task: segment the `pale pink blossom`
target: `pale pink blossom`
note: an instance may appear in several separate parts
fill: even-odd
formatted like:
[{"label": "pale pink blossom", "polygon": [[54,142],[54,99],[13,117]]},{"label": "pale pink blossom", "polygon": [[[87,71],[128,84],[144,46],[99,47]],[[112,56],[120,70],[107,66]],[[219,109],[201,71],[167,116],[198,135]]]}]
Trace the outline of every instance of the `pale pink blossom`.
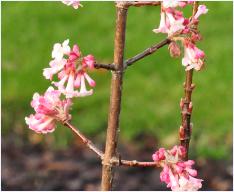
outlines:
[{"label": "pale pink blossom", "polygon": [[49,133],[54,131],[56,126],[55,123],[55,119],[51,117],[44,115],[40,114],[32,115],[32,113],[29,117],[25,117],[26,124],[28,125],[30,129],[31,129],[37,133],[42,133],[44,134]]},{"label": "pale pink blossom", "polygon": [[194,191],[200,189],[202,186],[201,182],[203,181],[203,180],[195,178],[197,175],[197,171],[191,167],[195,164],[193,160],[183,161],[183,158],[186,152],[186,149],[182,146],[175,146],[170,150],[166,150],[163,148],[161,148],[152,155],[153,160],[158,163],[156,164],[164,169],[162,171],[160,174],[160,179],[161,181],[166,183],[168,188],[171,188],[171,190],[176,191]]},{"label": "pale pink blossom", "polygon": [[[50,62],[50,68],[44,68],[43,74],[45,78],[51,80],[56,73],[58,77],[58,81],[51,82],[58,88],[58,90],[66,96],[66,98],[81,97],[87,96],[92,94],[94,90],[87,90],[85,83],[86,80],[90,86],[93,87],[95,86],[95,82],[87,73],[88,68],[90,70],[94,69],[94,65],[95,61],[94,56],[88,55],[83,57],[78,45],[74,45],[67,53],[68,49],[65,47],[69,47],[67,39],[59,48],[58,44],[54,50],[52,55],[56,55],[56,59],[55,59]],[[62,56],[62,58],[59,57]],[[76,89],[79,88],[79,90]]]},{"label": "pale pink blossom", "polygon": [[175,0],[163,0],[162,3],[163,7],[165,8],[169,8],[169,7],[173,8],[178,7],[176,6],[182,7],[186,6],[187,2],[183,1]]},{"label": "pale pink blossom", "polygon": [[54,44],[52,54],[52,58],[56,59],[57,60],[61,60],[63,58],[64,54],[68,54],[70,52],[70,48],[68,44],[69,44],[69,40],[68,39],[66,40],[61,44],[59,43]]},{"label": "pale pink blossom", "polygon": [[169,24],[167,20],[166,19],[166,13],[162,11],[161,13],[160,24],[158,28],[154,29],[153,28],[153,32],[158,33],[168,33],[169,29]]},{"label": "pale pink blossom", "polygon": [[203,14],[205,14],[209,11],[208,10],[205,5],[199,5],[198,9],[195,15],[194,16],[195,19],[198,19],[199,16]]},{"label": "pale pink blossom", "polygon": [[89,67],[91,69],[95,68],[94,67],[95,60],[93,55],[88,55],[84,57],[83,56],[82,65],[85,67]]},{"label": "pale pink blossom", "polygon": [[203,67],[204,63],[204,59],[205,55],[203,51],[199,49],[193,44],[189,42],[185,42],[184,45],[184,56],[182,60],[182,65],[186,67],[186,70],[189,70],[194,69],[198,71]]},{"label": "pale pink blossom", "polygon": [[93,94],[93,90],[91,89],[92,90],[87,90],[86,88],[85,81],[85,77],[83,73],[80,77],[81,78],[80,81],[81,82],[80,85],[80,90],[79,94],[81,94],[78,96],[82,96],[80,97],[85,96],[92,95]]},{"label": "pale pink blossom", "polygon": [[[204,59],[205,55],[204,52],[197,48],[195,45],[196,42],[201,40],[202,38],[197,28],[198,22],[199,24],[198,18],[199,16],[208,12],[208,10],[205,5],[199,5],[198,9],[195,15],[190,18],[185,18],[182,11],[177,10],[177,6],[183,8],[187,5],[192,3],[195,1],[190,1],[168,0],[163,0],[161,4],[161,12],[160,23],[159,27],[153,30],[153,32],[158,33],[164,33],[168,35],[168,38],[172,40],[172,42],[181,41],[184,45],[184,56],[182,60],[182,65],[186,67],[185,70],[189,70],[194,69],[198,71],[201,70],[204,65]],[[171,43],[169,46],[170,55],[173,57],[178,57],[180,54],[180,49],[175,43]]]},{"label": "pale pink blossom", "polygon": [[71,118],[71,116],[69,113],[69,109],[71,105],[71,101],[67,99],[65,100],[60,100],[60,96],[61,94],[58,90],[54,90],[54,88],[53,87],[49,87],[45,93],[44,95],[40,95],[37,93],[34,94],[33,97],[31,104],[35,111],[35,115],[31,114],[29,117],[25,117],[26,124],[30,127],[29,128],[33,130],[38,133],[46,133],[53,132],[55,129],[56,125],[56,121],[62,121],[62,122]]},{"label": "pale pink blossom", "polygon": [[66,59],[63,59],[59,60],[54,60],[50,61],[49,65],[52,67],[43,69],[43,77],[44,75],[46,79],[48,79],[52,80],[54,74],[58,73],[61,69],[62,70],[66,63],[67,62]]},{"label": "pale pink blossom", "polygon": [[81,2],[78,0],[63,0],[62,2],[67,5],[69,6],[73,6],[74,9],[78,9],[79,7],[83,7],[83,5],[79,3]]},{"label": "pale pink blossom", "polygon": [[159,28],[153,30],[153,32],[158,33],[167,33],[168,35],[169,36],[180,30],[182,30],[185,28],[184,23],[184,18],[181,12],[175,10],[171,8],[163,9],[162,7],[161,14],[160,23]]}]

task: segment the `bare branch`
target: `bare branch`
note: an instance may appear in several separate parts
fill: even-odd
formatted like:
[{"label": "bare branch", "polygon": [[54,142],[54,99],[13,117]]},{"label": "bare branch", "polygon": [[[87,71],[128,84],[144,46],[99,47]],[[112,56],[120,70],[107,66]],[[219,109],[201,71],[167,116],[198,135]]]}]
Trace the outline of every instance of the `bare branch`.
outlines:
[{"label": "bare branch", "polygon": [[63,123],[65,124],[64,125],[71,129],[75,134],[75,135],[79,137],[84,144],[95,153],[99,156],[100,160],[101,158],[102,160],[104,155],[103,152],[100,150],[88,139],[77,129],[67,121]]},{"label": "bare branch", "polygon": [[149,55],[150,55],[155,52],[162,47],[170,43],[171,41],[170,39],[166,39],[162,41],[161,42],[154,45],[153,45],[142,52],[131,58],[127,59],[124,63],[124,68],[128,68],[126,67],[130,66],[137,61],[144,58],[145,57]]},{"label": "bare branch", "polygon": [[[92,151],[97,154],[100,159],[103,160],[104,156],[104,153],[93,144],[93,142],[88,139],[87,138],[86,136],[82,134],[79,130],[70,123],[67,121],[63,123],[65,126],[72,130],[73,133],[81,139],[82,143]],[[157,167],[157,163],[155,162],[143,162],[135,160],[123,160],[114,156],[111,160],[110,158],[110,165],[115,166],[122,166],[139,167]]]},{"label": "bare branch", "polygon": [[[192,104],[191,100],[192,94],[192,92],[195,86],[196,85],[192,84],[193,73],[193,69],[186,71],[186,77],[184,85],[184,89],[185,95],[183,99],[182,112],[181,110],[182,122],[183,132],[183,137],[180,136],[181,145],[185,147],[186,149],[186,154],[184,160],[187,160],[188,158],[189,147],[191,132],[191,122]],[[198,3],[196,0],[193,5],[193,11],[192,15],[194,16],[196,13],[198,9]]]},{"label": "bare branch", "polygon": [[111,163],[114,165],[118,166],[122,166],[137,167],[156,167],[159,165],[155,162],[143,162],[135,160],[125,160],[119,159],[115,157],[111,159]]},{"label": "bare branch", "polygon": [[94,66],[96,69],[103,68],[104,69],[111,70],[115,71],[116,69],[115,70],[115,65],[113,64],[103,64],[95,63]]},{"label": "bare branch", "polygon": [[144,6],[156,6],[161,5],[161,2],[159,1],[128,1],[128,6],[133,6],[137,7]]}]

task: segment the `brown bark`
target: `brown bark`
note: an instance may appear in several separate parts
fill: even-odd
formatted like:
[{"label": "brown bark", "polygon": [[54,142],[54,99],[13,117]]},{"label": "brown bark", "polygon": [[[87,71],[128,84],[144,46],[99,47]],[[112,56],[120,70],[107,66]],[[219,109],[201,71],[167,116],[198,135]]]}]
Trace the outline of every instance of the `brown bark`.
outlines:
[{"label": "brown bark", "polygon": [[99,156],[100,160],[101,158],[102,160],[104,155],[103,152],[96,147],[92,142],[93,141],[91,141],[76,128],[70,123],[67,121],[63,123],[63,124],[72,130],[75,135],[79,137],[84,144],[95,153]]},{"label": "brown bark", "polygon": [[113,167],[110,161],[113,156],[115,156],[117,144],[118,137],[117,133],[119,132],[119,119],[121,103],[122,82],[123,74],[123,68],[124,70],[123,61],[124,54],[125,38],[125,33],[127,14],[127,7],[125,2],[117,2],[116,5],[117,9],[116,28],[115,34],[114,55],[114,62],[116,66],[116,71],[112,71],[111,89],[110,102],[107,133],[106,138],[106,144],[104,157],[103,161],[101,189],[105,191],[111,190],[113,178]]},{"label": "brown bark", "polygon": [[127,2],[128,6],[133,6],[137,7],[144,6],[156,6],[161,5],[161,2],[159,1],[129,1]]},{"label": "brown bark", "polygon": [[103,68],[104,69],[111,70],[115,70],[115,65],[113,64],[103,64],[95,63],[94,66],[96,69]]},{"label": "brown bark", "polygon": [[148,48],[142,52],[131,58],[127,59],[124,63],[124,67],[127,68],[129,66],[130,66],[137,61],[144,58],[145,57],[149,55],[150,55],[155,52],[162,47],[170,43],[171,41],[170,39],[166,39],[162,41],[161,42],[154,45]]},{"label": "brown bark", "polygon": [[[184,85],[184,93],[185,95],[181,103],[181,109],[182,123],[180,131],[180,137],[181,145],[185,147],[186,149],[186,154],[184,158],[184,160],[188,160],[189,147],[191,132],[192,127],[191,126],[191,122],[192,106],[192,102],[191,100],[192,96],[192,92],[195,86],[196,85],[192,84],[193,73],[193,69],[186,71],[186,77]],[[193,7],[193,17],[196,13],[198,8],[198,2],[194,2]]]},{"label": "brown bark", "polygon": [[[166,39],[162,41],[156,44],[155,44],[136,55],[131,58],[130,58],[125,61],[124,62],[124,69],[125,69],[129,66],[149,55],[150,55],[157,51],[157,50],[170,43],[171,41],[170,39]],[[114,71],[117,70],[115,65],[113,64],[103,64],[95,63],[94,66],[97,69],[101,68]]]},{"label": "brown bark", "polygon": [[[69,122],[67,121],[63,122],[62,122],[65,126],[72,130],[72,131],[82,142],[88,148],[92,151],[97,154],[98,158],[99,157],[102,161],[104,157],[104,153],[101,150],[96,147],[94,143],[90,140],[82,133],[75,127]],[[143,162],[135,160],[126,160],[118,158],[115,156],[110,159],[110,163],[111,165],[120,166],[140,167],[156,167],[157,165],[157,163],[155,162]]]}]

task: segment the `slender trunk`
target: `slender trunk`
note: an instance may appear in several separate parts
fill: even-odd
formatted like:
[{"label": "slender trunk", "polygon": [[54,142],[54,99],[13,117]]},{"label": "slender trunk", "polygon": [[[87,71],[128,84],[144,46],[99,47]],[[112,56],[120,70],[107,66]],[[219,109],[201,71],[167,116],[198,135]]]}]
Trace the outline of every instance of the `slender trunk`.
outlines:
[{"label": "slender trunk", "polygon": [[[180,137],[181,145],[185,147],[186,149],[186,154],[184,158],[184,160],[188,160],[189,146],[192,128],[191,121],[192,107],[193,109],[192,104],[191,98],[192,96],[192,92],[195,86],[192,82],[193,74],[193,69],[186,71],[186,77],[184,87],[185,96],[184,97],[182,100],[181,106],[182,124],[181,128],[180,129]],[[193,4],[193,11],[192,15],[194,16],[196,13],[198,9],[199,2],[197,1],[196,0]],[[194,27],[197,28],[197,26]]]},{"label": "slender trunk", "polygon": [[183,158],[186,160],[188,159],[189,145],[191,133],[191,120],[192,106],[191,97],[194,86],[192,83],[193,72],[193,68],[192,70],[186,71],[186,77],[184,87],[185,96],[182,100],[181,108],[182,122],[182,126],[180,131],[180,135],[181,145],[185,147],[186,149],[186,156]]},{"label": "slender trunk", "polygon": [[106,144],[104,158],[103,160],[102,177],[101,189],[105,191],[111,190],[113,178],[113,166],[110,161],[113,156],[115,156],[117,144],[119,128],[119,117],[121,105],[122,80],[123,76],[123,68],[124,70],[123,61],[124,52],[125,38],[125,33],[127,13],[127,8],[124,2],[118,2],[116,5],[117,9],[116,28],[115,34],[114,55],[114,63],[116,66],[116,70],[112,72],[111,88],[110,103],[109,111],[108,124],[106,139]]}]

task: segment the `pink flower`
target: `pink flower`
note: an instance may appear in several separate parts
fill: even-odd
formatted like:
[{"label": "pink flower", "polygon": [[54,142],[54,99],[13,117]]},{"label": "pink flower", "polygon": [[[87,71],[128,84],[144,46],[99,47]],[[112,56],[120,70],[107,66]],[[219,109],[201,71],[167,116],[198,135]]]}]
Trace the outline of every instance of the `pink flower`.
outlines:
[{"label": "pink flower", "polygon": [[81,55],[78,45],[75,44],[73,47],[72,51],[69,53],[69,59],[70,61],[74,61],[80,57]]},{"label": "pink flower", "polygon": [[179,180],[179,187],[174,190],[181,191],[195,191],[199,190],[202,186],[201,182],[204,180],[193,178],[195,177],[190,176],[187,178],[183,176],[181,176]]},{"label": "pink flower", "polygon": [[165,152],[165,149],[164,148],[160,148],[159,150],[155,152],[155,155],[154,153],[152,157],[154,161],[158,161],[166,159],[165,158],[165,154],[164,156]]},{"label": "pink flower", "polygon": [[167,33],[168,35],[169,36],[180,30],[182,30],[185,28],[184,23],[184,18],[181,12],[174,10],[176,9],[168,8],[162,8],[161,11],[161,17],[160,24],[159,28],[153,30],[153,32],[158,33]]},{"label": "pink flower", "polygon": [[91,69],[95,68],[94,67],[95,60],[93,55],[88,55],[85,57],[83,57],[82,64],[84,67],[89,67]]},{"label": "pink flower", "polygon": [[[90,86],[93,87],[95,86],[95,82],[87,73],[87,69],[94,69],[94,65],[95,61],[94,56],[90,55],[83,57],[77,44],[73,46],[72,50],[68,49],[68,44],[67,44],[69,40],[66,40],[62,45],[58,45],[54,46],[54,49],[52,55],[56,58],[50,62],[50,68],[44,68],[43,74],[46,79],[52,80],[54,74],[57,74],[59,81],[54,81],[51,83],[58,87],[58,90],[66,96],[66,98],[81,97],[92,95],[93,90],[87,90],[86,88],[85,81],[87,81]],[[76,88],[80,88],[80,90],[76,90]]]},{"label": "pink flower", "polygon": [[158,33],[168,33],[169,29],[169,24],[167,20],[166,21],[166,16],[165,12],[162,11],[161,14],[161,16],[159,28],[153,30],[153,32]]},{"label": "pink flower", "polygon": [[164,169],[162,171],[160,174],[160,179],[161,181],[166,183],[168,188],[170,188],[174,191],[193,191],[197,190],[202,187],[201,181],[202,182],[203,180],[194,178],[197,176],[197,171],[191,167],[195,164],[193,160],[184,161],[182,160],[185,154],[186,150],[183,146],[175,146],[170,150],[166,150],[163,148],[161,148],[152,155],[153,160],[160,166]]},{"label": "pink flower", "polygon": [[164,8],[170,8],[168,7],[174,8],[178,6],[182,7],[186,6],[187,2],[176,0],[163,0],[162,4]]},{"label": "pink flower", "polygon": [[182,63],[186,68],[188,70],[194,69],[198,71],[204,66],[204,56],[205,56],[204,52],[199,49],[195,46],[195,41],[200,41],[202,37],[197,29],[198,21],[198,17],[203,14],[207,14],[208,10],[205,5],[199,5],[197,12],[192,19],[184,17],[182,12],[175,9],[178,7],[184,8],[187,4],[191,4],[195,1],[190,1],[168,0],[163,0],[161,4],[161,12],[160,23],[159,27],[153,30],[153,32],[158,33],[165,33],[169,36],[167,37],[173,41],[169,46],[169,50],[172,57],[178,57],[180,54],[180,48],[173,42],[177,41],[181,41],[184,45],[185,49],[184,50],[184,58],[182,59]]},{"label": "pink flower", "polygon": [[64,54],[68,54],[70,51],[70,47],[68,46],[69,42],[68,38],[67,40],[65,40],[62,44],[62,45],[59,43],[54,44],[52,54],[52,58],[56,59],[57,60],[61,60],[63,58]]},{"label": "pink flower", "polygon": [[63,0],[62,2],[67,5],[69,6],[73,6],[74,9],[78,9],[79,7],[83,7],[83,5],[79,3],[81,2],[78,0]]},{"label": "pink flower", "polygon": [[208,10],[205,5],[199,5],[198,10],[194,16],[195,19],[198,19],[199,16],[203,14],[205,14],[209,11]]},{"label": "pink flower", "polygon": [[35,115],[30,115],[29,117],[25,117],[26,124],[30,127],[29,128],[33,130],[38,133],[46,133],[53,132],[55,129],[56,125],[56,121],[64,121],[71,118],[71,116],[69,113],[69,108],[71,105],[71,101],[69,100],[65,100],[61,101],[60,98],[61,93],[53,88],[54,87],[49,87],[45,93],[45,94],[41,96],[37,93],[33,94],[33,99],[31,103],[31,105],[34,109],[36,113]]},{"label": "pink flower", "polygon": [[184,58],[182,60],[182,65],[186,67],[186,70],[194,69],[198,71],[203,67],[204,63],[204,59],[205,55],[204,52],[199,49],[193,44],[189,42],[185,42],[184,45]]},{"label": "pink flower", "polygon": [[66,63],[66,59],[63,59],[59,60],[53,60],[48,64],[52,67],[43,69],[43,77],[44,75],[46,79],[48,79],[52,80],[54,74],[58,73],[65,65]]}]

